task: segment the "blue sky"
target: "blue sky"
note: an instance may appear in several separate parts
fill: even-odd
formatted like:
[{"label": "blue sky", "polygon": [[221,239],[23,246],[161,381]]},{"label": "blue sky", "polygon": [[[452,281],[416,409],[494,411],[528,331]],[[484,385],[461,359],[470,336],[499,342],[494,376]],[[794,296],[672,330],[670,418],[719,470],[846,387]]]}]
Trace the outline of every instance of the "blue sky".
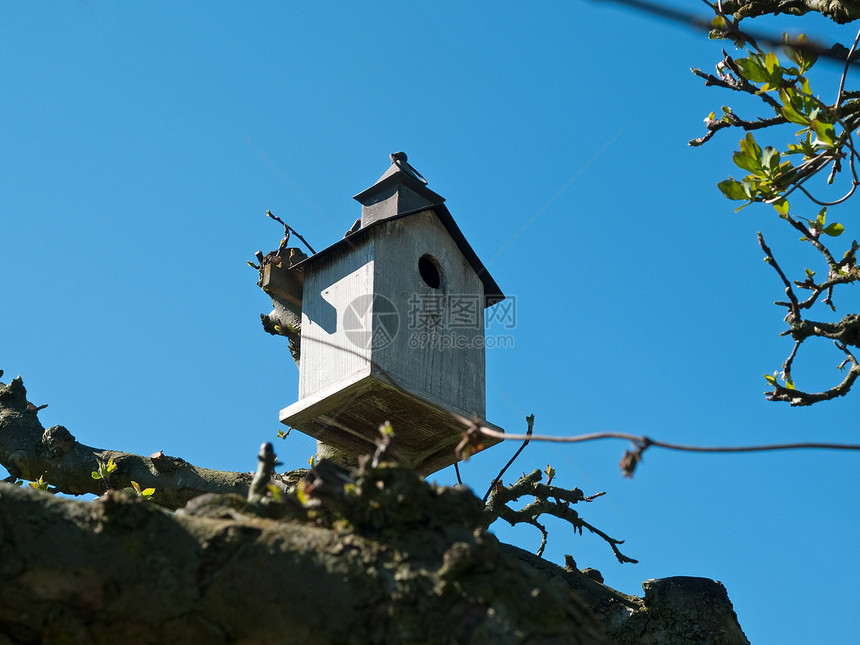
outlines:
[{"label": "blue sky", "polygon": [[[777,369],[791,347],[783,338],[779,280],[764,263],[754,235],[760,229],[785,265],[803,267],[815,262],[765,206],[736,213],[714,185],[729,173],[739,134],[719,136],[703,149],[688,148],[687,139],[703,134],[702,118],[735,98],[702,86],[688,68],[713,69],[722,46],[690,31],[598,2],[547,3],[525,9],[513,3],[412,5],[400,3],[120,3],[8,4],[0,10],[1,115],[0,198],[4,314],[0,319],[0,369],[21,375],[45,425],[64,424],[85,444],[146,454],[161,450],[211,468],[251,470],[261,441],[275,439],[278,410],[296,401],[298,376],[284,344],[261,331],[258,314],[271,309],[246,261],[277,246],[281,231],[263,213],[274,210],[319,249],[337,241],[361,212],[353,197],[387,170],[389,153],[402,149],[439,194],[505,293],[516,296],[515,347],[487,351],[487,418],[512,433],[525,430],[524,415],[536,413],[536,432],[558,436],[614,429],[689,444],[752,444],[806,440],[856,442],[857,395],[802,411],[764,400],[762,374]],[[751,642],[844,642],[860,625],[851,601],[859,568],[852,541],[858,531],[856,454],[805,452],[702,457],[650,450],[632,482],[617,467],[626,444],[601,442],[573,446],[531,445],[510,474],[554,465],[558,484],[608,494],[580,510],[586,519],[617,538],[640,565],[619,565],[600,539],[552,525],[546,557],[599,568],[610,586],[637,595],[644,579],[678,575],[706,576],[723,581]],[[507,443],[462,466],[463,478],[480,494],[517,446]],[[794,375],[799,386],[827,387],[839,356],[822,346],[821,360],[808,353]],[[302,467],[314,450],[307,437],[294,432],[275,448],[288,467]],[[759,24],[853,38],[822,20]],[[540,541],[536,530],[495,527],[500,538],[534,550]],[[836,70],[821,65],[822,92],[835,92]],[[455,481],[450,468],[434,476],[443,484]]]}]

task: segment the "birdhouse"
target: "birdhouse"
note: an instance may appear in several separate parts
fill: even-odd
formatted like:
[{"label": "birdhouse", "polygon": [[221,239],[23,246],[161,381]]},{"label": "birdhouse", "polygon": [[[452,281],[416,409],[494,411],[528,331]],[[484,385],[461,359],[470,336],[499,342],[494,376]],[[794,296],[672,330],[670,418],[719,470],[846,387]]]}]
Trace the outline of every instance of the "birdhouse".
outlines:
[{"label": "birdhouse", "polygon": [[293,302],[300,292],[301,311],[299,401],[280,411],[280,421],[344,453],[354,455],[372,453],[379,438],[379,426],[388,420],[396,433],[391,449],[394,457],[415,467],[421,474],[428,474],[456,462],[454,450],[462,438],[465,425],[454,416],[485,419],[485,348],[484,309],[504,299],[504,295],[461,232],[440,195],[427,188],[427,182],[408,162],[405,153],[394,153],[391,166],[374,185],[354,196],[361,204],[361,217],[343,239],[289,268],[291,278]]}]

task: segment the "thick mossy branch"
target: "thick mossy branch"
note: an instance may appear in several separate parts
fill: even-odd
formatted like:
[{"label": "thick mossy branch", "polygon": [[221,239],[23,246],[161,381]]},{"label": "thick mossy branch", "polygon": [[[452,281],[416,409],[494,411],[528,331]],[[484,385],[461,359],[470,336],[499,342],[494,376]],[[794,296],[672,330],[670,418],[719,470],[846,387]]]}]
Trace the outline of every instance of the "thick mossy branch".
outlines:
[{"label": "thick mossy branch", "polygon": [[[514,547],[501,544],[484,526],[481,502],[466,488],[443,488],[427,483],[406,467],[383,463],[349,471],[319,462],[292,494],[269,494],[255,503],[233,494],[201,496],[174,514],[120,491],[111,491],[94,502],[82,502],[0,483],[0,632],[12,642],[52,642],[109,645],[119,642],[193,644],[292,642],[355,644],[492,643],[503,645],[564,643],[590,645],[693,641],[707,645],[748,645],[722,586],[709,580],[681,578],[647,582],[645,599],[618,593],[572,567],[563,569]],[[653,586],[674,588],[671,602],[660,603]],[[561,498],[580,499],[574,491],[559,491]],[[271,461],[265,449],[261,461]]]},{"label": "thick mossy branch", "polygon": [[[25,389],[21,378],[17,377],[7,385],[0,382],[0,462],[14,478],[35,481],[41,478],[50,484],[51,491],[74,495],[91,494],[102,495],[108,488],[117,489],[131,487],[134,480],[142,489],[152,487],[157,490],[151,499],[156,504],[172,509],[182,506],[194,497],[206,493],[235,493],[246,496],[252,477],[250,473],[216,471],[198,467],[183,460],[158,452],[149,457],[117,451],[94,448],[78,442],[69,430],[62,426],[43,428],[32,404],[28,405]],[[91,473],[97,469],[99,462],[106,463],[112,458],[117,467],[111,474],[107,482],[93,478]]]},{"label": "thick mossy branch", "polygon": [[[14,642],[115,643],[249,643],[290,642],[359,644],[370,643],[539,643],[608,644],[604,626],[568,584],[557,582],[504,552],[495,537],[480,528],[480,501],[467,490],[434,488],[406,468],[382,466],[359,475],[350,472],[356,488],[340,479],[340,472],[310,474],[308,488],[323,489],[347,503],[345,516],[323,501],[316,519],[295,517],[286,522],[258,515],[258,506],[234,495],[208,495],[174,515],[116,490],[89,504],[0,483],[0,631]],[[608,604],[617,593],[606,588],[602,596]],[[582,577],[577,573],[563,574],[565,579]],[[631,611],[645,608],[634,601]],[[307,488],[308,499],[319,499]]]},{"label": "thick mossy branch", "polygon": [[848,314],[841,320],[837,322],[817,322],[808,320],[792,321],[788,333],[797,341],[801,342],[810,337],[820,337],[837,341],[841,344],[860,347],[860,314]]},{"label": "thick mossy branch", "polygon": [[[618,547],[624,541],[612,538],[581,518],[571,505],[580,502],[589,502],[604,494],[600,493],[588,497],[578,488],[566,489],[542,483],[543,475],[539,469],[525,475],[508,487],[498,484],[494,487],[487,502],[484,513],[484,522],[488,526],[498,519],[503,519],[513,526],[517,524],[530,524],[541,532],[542,540],[537,552],[538,557],[543,554],[549,532],[539,520],[542,515],[554,516],[567,522],[581,534],[584,528],[604,539],[610,546],[619,562],[637,563],[637,561],[621,553]],[[507,505],[525,496],[534,497],[534,501],[517,510]]]},{"label": "thick mossy branch", "polygon": [[803,15],[809,12],[818,12],[838,23],[842,24],[856,20],[860,17],[860,1],[856,0],[722,0],[721,7],[723,12],[728,15],[733,15],[736,19],[749,18],[772,14],[780,14]]}]

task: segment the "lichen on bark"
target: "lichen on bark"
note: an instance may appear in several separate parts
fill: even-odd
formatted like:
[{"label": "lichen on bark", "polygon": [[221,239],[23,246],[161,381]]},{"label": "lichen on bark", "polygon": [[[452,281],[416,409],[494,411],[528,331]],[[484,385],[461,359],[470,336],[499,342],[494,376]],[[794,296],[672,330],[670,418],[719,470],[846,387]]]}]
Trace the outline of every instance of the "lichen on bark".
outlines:
[{"label": "lichen on bark", "polygon": [[772,14],[780,14],[803,15],[809,12],[819,12],[840,24],[850,22],[860,18],[860,3],[856,0],[723,0],[721,4],[722,11],[726,14],[730,14],[739,19],[749,17],[754,17]]}]

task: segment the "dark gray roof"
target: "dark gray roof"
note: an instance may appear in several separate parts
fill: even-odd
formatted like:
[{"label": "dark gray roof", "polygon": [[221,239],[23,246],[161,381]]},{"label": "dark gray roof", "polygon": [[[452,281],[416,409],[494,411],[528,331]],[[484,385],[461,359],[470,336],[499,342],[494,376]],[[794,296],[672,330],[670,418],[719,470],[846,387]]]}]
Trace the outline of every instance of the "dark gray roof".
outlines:
[{"label": "dark gray roof", "polygon": [[391,166],[374,185],[354,196],[362,205],[361,228],[343,239],[294,266],[303,267],[344,247],[355,243],[365,236],[369,230],[382,222],[408,217],[424,211],[432,211],[443,225],[484,285],[485,307],[499,302],[505,298],[499,287],[468,242],[446,206],[442,197],[426,187],[426,181],[408,164],[404,153],[393,153]]}]

